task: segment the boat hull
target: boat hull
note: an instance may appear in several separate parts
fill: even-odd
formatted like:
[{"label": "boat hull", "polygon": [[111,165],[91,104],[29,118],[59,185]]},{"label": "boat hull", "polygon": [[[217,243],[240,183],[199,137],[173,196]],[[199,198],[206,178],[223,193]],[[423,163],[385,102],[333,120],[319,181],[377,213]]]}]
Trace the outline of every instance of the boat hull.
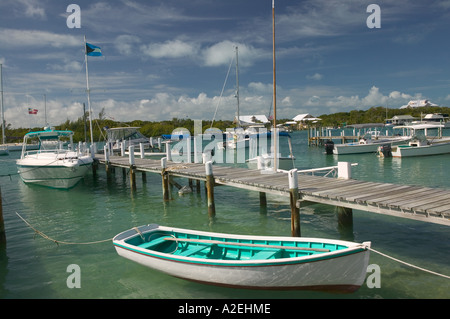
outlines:
[{"label": "boat hull", "polygon": [[375,142],[370,142],[366,144],[355,143],[351,143],[334,145],[333,154],[338,155],[352,154],[373,153],[377,152],[379,146],[387,144],[394,145],[400,145],[408,142],[410,138],[402,138],[395,140],[379,140]]},{"label": "boat hull", "polygon": [[[192,281],[221,286],[240,288],[257,289],[292,290],[296,289],[344,292],[352,292],[358,289],[363,283],[365,279],[367,266],[369,261],[369,250],[367,246],[363,247],[358,244],[350,243],[357,246],[342,250],[310,256],[261,260],[232,260],[192,258],[174,255],[169,253],[163,253],[126,244],[123,239],[136,235],[135,231],[131,230],[116,236],[113,241],[118,255],[148,267],[172,276]],[[282,241],[288,238],[286,237],[240,236],[238,237],[256,240],[266,239]],[[236,235],[232,235],[198,232],[199,235],[210,235],[237,238]],[[177,233],[180,229],[157,226],[155,231],[165,229]],[[331,242],[349,244],[350,242],[327,240]],[[141,233],[145,235],[145,228],[153,225],[143,227]],[[306,238],[297,238],[298,240],[314,240]],[[297,240],[292,237],[288,237],[290,241]],[[369,248],[371,243],[365,243]]]},{"label": "boat hull", "polygon": [[26,159],[17,160],[16,164],[21,178],[25,183],[61,189],[68,189],[74,187],[84,176],[86,174],[92,163],[92,158],[87,156],[79,159],[60,161],[54,161],[51,163],[40,163]]},{"label": "boat hull", "polygon": [[437,155],[450,153],[450,143],[437,143],[433,144],[420,146],[412,146],[406,145],[394,147],[392,150],[392,157],[407,157],[422,156]]}]

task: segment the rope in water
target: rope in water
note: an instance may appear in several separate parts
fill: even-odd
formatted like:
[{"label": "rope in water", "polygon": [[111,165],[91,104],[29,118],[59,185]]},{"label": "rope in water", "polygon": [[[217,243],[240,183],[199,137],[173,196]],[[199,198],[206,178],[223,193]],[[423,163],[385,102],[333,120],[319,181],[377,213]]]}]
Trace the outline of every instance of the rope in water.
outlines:
[{"label": "rope in water", "polygon": [[[109,241],[112,241],[112,238],[108,239],[90,242],[84,242],[80,243],[72,242],[68,242],[56,240],[48,236],[42,232],[33,227],[32,225],[16,212],[17,216],[25,222],[29,227],[35,231],[35,233],[48,240],[52,241],[57,244],[65,244],[74,245],[76,244],[85,245],[101,243]],[[449,276],[428,270],[405,262],[380,252],[370,247],[370,251],[371,251],[392,260],[405,265],[425,272],[435,275],[450,279],[450,276]],[[136,227],[132,229],[137,229]],[[137,230],[139,233],[141,232]]]},{"label": "rope in water", "polygon": [[25,222],[29,227],[35,231],[35,233],[48,240],[52,241],[57,244],[79,245],[85,245],[101,243],[109,241],[112,241],[112,238],[103,240],[88,242],[72,242],[60,241],[52,238],[48,236],[34,227],[19,214],[16,211],[17,216]]},{"label": "rope in water", "polygon": [[450,276],[445,275],[428,270],[411,264],[405,262],[395,258],[387,255],[371,248],[370,249],[370,250],[385,257],[395,261],[413,268],[439,276],[449,279],[450,279]]}]

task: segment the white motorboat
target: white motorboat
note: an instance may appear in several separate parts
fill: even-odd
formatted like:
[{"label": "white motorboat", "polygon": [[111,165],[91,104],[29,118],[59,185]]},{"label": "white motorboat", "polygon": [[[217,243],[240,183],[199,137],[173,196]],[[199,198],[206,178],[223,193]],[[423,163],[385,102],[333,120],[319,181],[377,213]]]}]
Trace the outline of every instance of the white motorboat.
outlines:
[{"label": "white motorboat", "polygon": [[340,144],[334,144],[333,154],[337,155],[350,154],[376,153],[379,147],[379,146],[388,144],[392,146],[395,145],[405,144],[412,138],[409,136],[394,136],[390,137],[384,136],[378,136],[366,135],[357,142],[348,143]]},{"label": "white motorboat", "polygon": [[[29,132],[24,137],[23,147],[21,157],[16,162],[19,174],[24,182],[53,188],[68,189],[76,185],[84,176],[93,163],[93,159],[90,155],[79,150],[74,150],[72,137],[74,133],[72,131],[56,130],[47,127],[43,131]],[[28,151],[26,148],[28,141],[38,139],[39,148],[36,150]],[[69,143],[67,148],[62,147],[67,143]]]},{"label": "white motorboat", "polygon": [[404,126],[404,128],[410,130],[412,138],[407,145],[398,145],[391,148],[383,146],[384,147],[379,149],[379,155],[386,157],[406,157],[421,156],[445,154],[450,153],[450,139],[441,137],[440,135],[433,138],[429,137],[427,133],[429,129],[436,129],[440,130],[445,125],[437,124],[415,124],[417,125]]}]

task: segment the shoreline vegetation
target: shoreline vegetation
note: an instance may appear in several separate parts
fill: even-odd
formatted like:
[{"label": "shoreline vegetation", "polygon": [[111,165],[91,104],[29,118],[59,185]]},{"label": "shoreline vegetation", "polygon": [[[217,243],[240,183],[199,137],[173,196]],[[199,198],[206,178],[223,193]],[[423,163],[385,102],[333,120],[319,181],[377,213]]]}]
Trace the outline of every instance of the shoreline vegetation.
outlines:
[{"label": "shoreline vegetation", "polygon": [[[434,113],[450,114],[450,107],[424,107],[401,109],[390,109],[381,106],[377,107],[373,107],[367,110],[354,110],[347,112],[341,112],[330,114],[325,114],[317,116],[321,119],[319,126],[324,127],[342,127],[346,125],[370,123],[385,123],[386,119],[389,119],[397,115],[410,115],[418,119],[427,114]],[[104,108],[93,121],[93,127],[94,141],[103,141],[107,138],[103,128],[107,127],[111,128],[115,127],[130,126],[140,127],[140,132],[148,137],[155,137],[164,134],[171,134],[176,128],[187,128],[192,134],[194,130],[194,119],[185,119],[173,118],[170,120],[154,121],[136,120],[128,122],[115,121],[104,117]],[[66,130],[70,130],[74,132],[73,142],[85,141],[85,136],[89,137],[89,123],[84,122],[88,117],[88,113],[74,121],[67,120],[63,123],[58,125],[52,125],[55,129]],[[26,128],[12,128],[10,123],[5,126],[6,143],[17,143],[22,142],[24,135],[30,131],[42,130],[44,127]],[[232,120],[215,120],[212,126],[224,132],[228,128],[236,127]],[[202,132],[211,127],[211,120],[206,120],[202,119]],[[277,124],[282,124],[293,119],[277,119]]]}]

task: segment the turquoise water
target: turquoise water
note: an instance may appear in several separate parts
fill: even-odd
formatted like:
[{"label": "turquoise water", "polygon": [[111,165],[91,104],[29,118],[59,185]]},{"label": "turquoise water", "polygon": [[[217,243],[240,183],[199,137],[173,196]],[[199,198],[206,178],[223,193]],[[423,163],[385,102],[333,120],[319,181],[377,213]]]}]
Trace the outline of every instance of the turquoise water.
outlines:
[{"label": "turquoise water", "polygon": [[[15,298],[183,298],[283,298],[348,298],[362,299],[385,298],[450,298],[450,280],[408,267],[372,252],[369,264],[377,264],[380,268],[380,288],[370,288],[365,284],[355,293],[342,295],[303,291],[259,291],[214,287],[186,281],[162,274],[119,257],[110,241],[87,244],[82,244],[110,239],[118,233],[136,226],[150,223],[201,230],[245,234],[290,236],[290,209],[287,199],[269,195],[267,213],[260,213],[259,193],[222,186],[215,188],[216,221],[209,223],[205,191],[202,183],[200,192],[179,195],[176,188],[172,189],[172,200],[164,202],[162,198],[161,176],[147,173],[147,183],[142,182],[140,173],[136,175],[137,187],[135,193],[130,190],[128,177],[119,169],[108,179],[102,165],[95,176],[90,172],[75,188],[68,191],[25,185],[16,174],[15,160],[20,154],[12,152],[9,156],[0,158],[0,180],[7,241],[6,246],[0,247],[0,297],[4,299]],[[372,241],[372,248],[406,262],[450,276],[450,230],[445,226],[353,210],[353,230],[338,229],[335,207],[316,204],[301,209],[301,234],[306,237],[322,237],[357,241]],[[325,155],[323,147],[307,146],[306,132],[292,133],[296,166],[300,169],[337,165],[338,160],[359,163],[352,171],[353,178],[362,180],[445,188],[450,189],[449,155],[404,159],[380,158],[373,154],[349,155],[345,156]],[[69,288],[67,282],[72,273],[67,267],[73,264],[79,265],[81,288]],[[16,211],[37,229],[53,239],[70,243],[57,244],[38,235],[17,216]],[[177,179],[178,184],[187,185],[187,180]]]}]

